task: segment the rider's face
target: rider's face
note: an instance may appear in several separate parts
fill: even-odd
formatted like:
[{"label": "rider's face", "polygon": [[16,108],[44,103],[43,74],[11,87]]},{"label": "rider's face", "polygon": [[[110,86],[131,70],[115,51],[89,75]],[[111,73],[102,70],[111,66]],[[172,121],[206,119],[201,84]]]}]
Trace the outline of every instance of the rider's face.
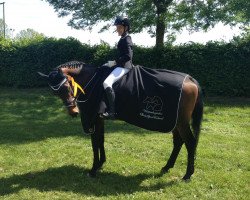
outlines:
[{"label": "rider's face", "polygon": [[116,25],[116,30],[119,36],[121,36],[124,32],[125,31],[125,27],[121,25]]}]

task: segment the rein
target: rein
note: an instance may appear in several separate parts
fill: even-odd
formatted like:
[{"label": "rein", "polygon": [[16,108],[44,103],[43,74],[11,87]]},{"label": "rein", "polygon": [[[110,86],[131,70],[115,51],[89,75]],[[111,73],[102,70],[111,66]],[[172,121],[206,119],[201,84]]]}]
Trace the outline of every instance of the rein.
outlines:
[{"label": "rein", "polygon": [[[96,71],[95,73],[88,82],[83,89],[83,90],[87,90],[86,89],[92,81],[95,76],[96,76]],[[87,98],[87,99],[83,101],[79,100],[78,99],[80,95],[80,93],[76,99],[76,102],[79,103],[83,103],[87,102],[89,98]],[[84,92],[83,94],[85,94]],[[89,96],[90,96],[90,95],[89,94]]]}]

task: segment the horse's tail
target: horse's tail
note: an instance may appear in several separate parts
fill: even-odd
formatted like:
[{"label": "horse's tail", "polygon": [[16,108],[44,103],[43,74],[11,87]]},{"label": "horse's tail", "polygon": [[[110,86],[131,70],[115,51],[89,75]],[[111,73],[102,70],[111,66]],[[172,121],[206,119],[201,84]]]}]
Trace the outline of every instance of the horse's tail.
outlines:
[{"label": "horse's tail", "polygon": [[196,139],[196,147],[197,147],[199,139],[200,132],[201,130],[201,126],[203,115],[203,97],[201,88],[196,80],[196,83],[198,87],[198,96],[195,105],[192,115],[192,127],[194,135]]}]

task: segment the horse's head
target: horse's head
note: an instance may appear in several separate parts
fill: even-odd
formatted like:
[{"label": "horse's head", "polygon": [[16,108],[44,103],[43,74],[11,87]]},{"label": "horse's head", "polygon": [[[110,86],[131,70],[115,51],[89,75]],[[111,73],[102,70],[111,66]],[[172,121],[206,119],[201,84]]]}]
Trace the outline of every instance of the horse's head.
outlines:
[{"label": "horse's head", "polygon": [[[86,88],[94,76],[96,69],[96,67],[84,63],[84,62],[75,61],[71,61],[60,65],[47,75],[44,74],[40,72],[37,73],[46,79],[50,87],[53,91],[55,95],[59,96],[62,100],[65,106],[67,107],[69,115],[76,117],[79,112],[76,102],[76,100],[80,94],[82,93],[85,94],[84,90],[82,88],[83,85]],[[75,79],[80,82],[77,82],[73,79]]]},{"label": "horse's head", "polygon": [[76,104],[74,92],[74,81],[71,76],[65,75],[60,68],[49,73],[49,75],[46,75],[40,72],[38,72],[41,76],[46,78],[50,87],[55,95],[60,97],[66,107],[67,107],[69,115],[73,116],[71,117],[76,117],[79,112],[78,108]]}]

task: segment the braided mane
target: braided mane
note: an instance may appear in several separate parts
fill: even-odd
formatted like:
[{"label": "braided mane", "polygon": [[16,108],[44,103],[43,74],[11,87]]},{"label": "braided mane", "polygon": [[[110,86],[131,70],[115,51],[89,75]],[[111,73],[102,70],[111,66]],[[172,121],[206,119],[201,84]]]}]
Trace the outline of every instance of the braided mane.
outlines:
[{"label": "braided mane", "polygon": [[86,64],[86,63],[79,61],[69,61],[71,62],[67,62],[56,67],[56,69],[58,69],[65,72],[66,74],[71,73],[75,74],[79,74],[83,68]]},{"label": "braided mane", "polygon": [[69,61],[71,62],[67,62],[56,67],[56,69],[63,69],[61,68],[74,69],[81,68],[85,65],[87,65],[83,62],[79,61]]}]

